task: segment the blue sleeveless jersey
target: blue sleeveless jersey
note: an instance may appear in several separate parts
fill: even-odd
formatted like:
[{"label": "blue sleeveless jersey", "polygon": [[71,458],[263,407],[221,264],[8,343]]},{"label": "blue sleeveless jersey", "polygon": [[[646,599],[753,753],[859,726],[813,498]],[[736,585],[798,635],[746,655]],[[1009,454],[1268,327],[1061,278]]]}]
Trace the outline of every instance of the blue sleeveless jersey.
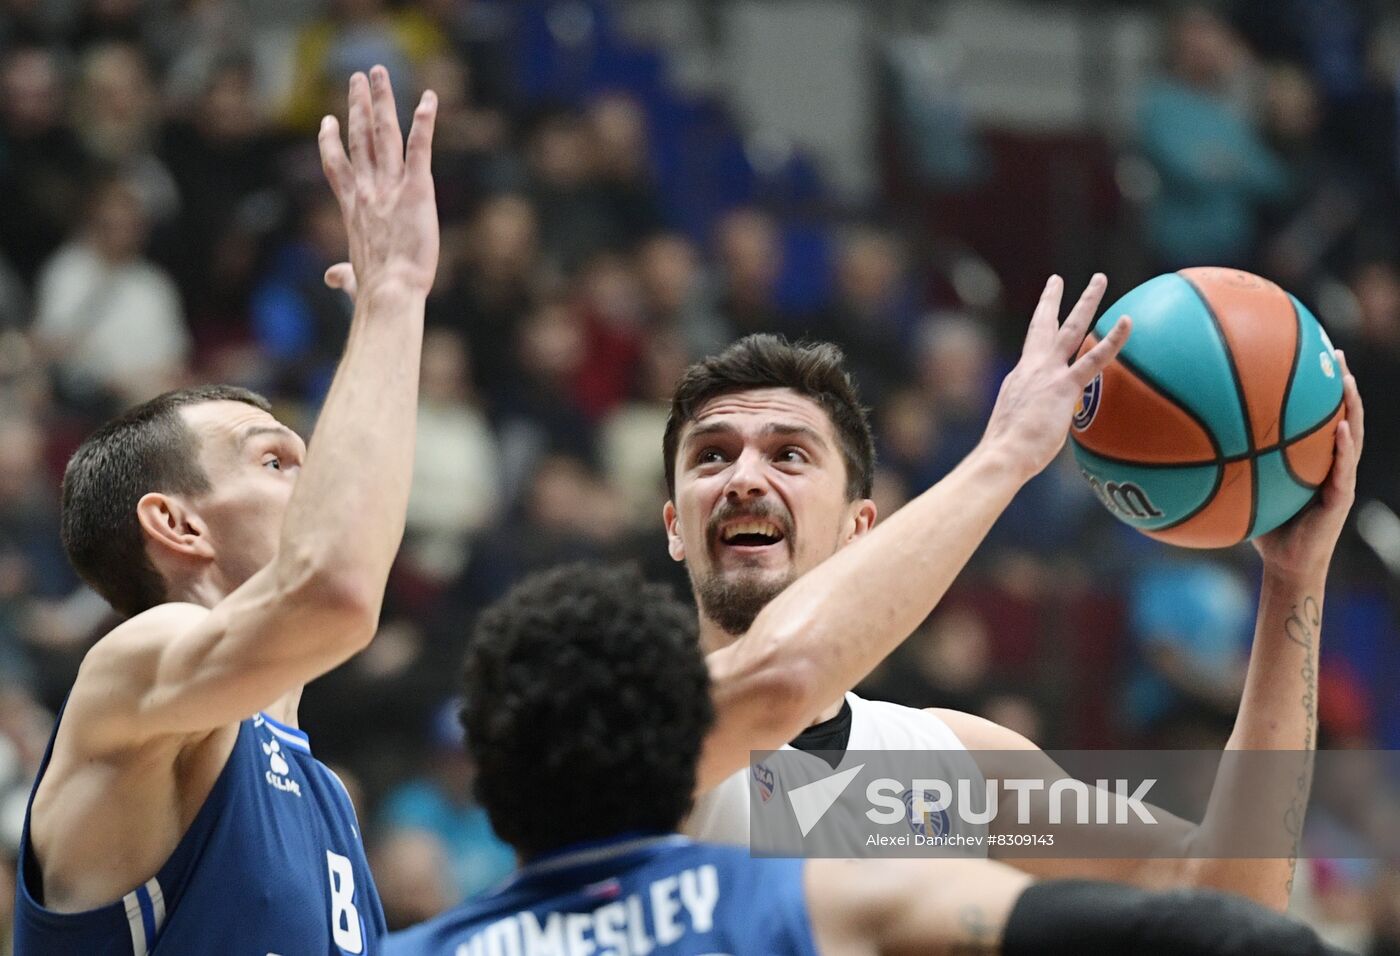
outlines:
[{"label": "blue sleeveless jersey", "polygon": [[[29,846],[29,818],[23,827],[16,895],[15,956],[166,956],[227,953],[245,956],[335,956],[379,953],[386,927],[350,799],[339,779],[312,755],[306,734],[261,714],[242,722],[228,761],[185,835],[156,875],[109,905],[69,915],[48,910],[38,902],[39,874]],[[47,768],[53,745],[52,738],[38,776]]]},{"label": "blue sleeveless jersey", "polygon": [[493,893],[472,900],[420,926],[387,937],[384,956],[702,956],[753,954],[764,956],[816,956],[805,900],[801,859],[752,859],[745,849],[697,844],[680,835],[624,839],[575,848],[531,862]]}]

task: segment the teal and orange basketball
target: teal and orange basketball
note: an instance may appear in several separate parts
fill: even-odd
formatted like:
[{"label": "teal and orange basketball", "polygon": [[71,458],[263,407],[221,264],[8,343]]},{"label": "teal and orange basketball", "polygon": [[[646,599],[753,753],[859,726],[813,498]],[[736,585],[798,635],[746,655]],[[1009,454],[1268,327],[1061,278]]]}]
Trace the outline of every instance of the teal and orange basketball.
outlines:
[{"label": "teal and orange basketball", "polygon": [[1085,350],[1101,339],[1122,315],[1132,316],[1133,332],[1119,357],[1087,387],[1070,429],[1078,464],[1101,501],[1116,517],[1152,537],[1181,546],[1203,548],[1225,547],[1276,528],[1308,503],[1331,469],[1335,429],[1343,417],[1342,373],[1328,337],[1316,319],[1298,300],[1270,281],[1242,271],[1220,268],[1192,268],[1154,278],[1129,292],[1102,315],[1086,340]]}]

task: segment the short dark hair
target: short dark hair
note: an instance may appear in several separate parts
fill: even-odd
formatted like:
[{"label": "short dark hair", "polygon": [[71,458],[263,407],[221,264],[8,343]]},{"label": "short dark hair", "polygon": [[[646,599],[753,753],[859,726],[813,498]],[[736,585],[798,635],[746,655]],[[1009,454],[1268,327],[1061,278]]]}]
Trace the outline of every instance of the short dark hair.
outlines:
[{"label": "short dark hair", "polygon": [[721,395],[764,388],[787,388],[816,402],[828,414],[834,426],[847,473],[847,496],[852,501],[872,495],[875,456],[874,442],[866,408],[861,405],[856,387],[844,365],[844,355],[838,347],[830,343],[790,342],[781,336],[762,333],[745,336],[718,353],[688,367],[674,393],[663,441],[667,487],[673,497],[675,493],[676,459],[682,428],[691,421],[706,402]]},{"label": "short dark hair", "polygon": [[[611,567],[577,563],[538,573],[523,581],[480,616],[466,657],[463,718],[469,750],[478,768],[476,789],[497,833],[526,858],[582,841],[600,839],[631,831],[673,832],[691,808],[701,744],[713,720],[708,674],[696,637],[694,611],[678,601],[668,587],[646,582],[633,566]],[[567,805],[554,811],[541,802],[562,797]]]},{"label": "short dark hair", "polygon": [[144,536],[135,512],[138,501],[149,492],[198,494],[208,490],[209,480],[199,460],[198,439],[179,413],[181,407],[212,401],[238,401],[270,412],[268,400],[250,390],[230,385],[206,385],[167,392],[133,408],[100,427],[83,442],[67,464],[62,484],[62,541],[69,560],[82,578],[120,613],[130,617],[165,601],[165,584],[146,554]]}]

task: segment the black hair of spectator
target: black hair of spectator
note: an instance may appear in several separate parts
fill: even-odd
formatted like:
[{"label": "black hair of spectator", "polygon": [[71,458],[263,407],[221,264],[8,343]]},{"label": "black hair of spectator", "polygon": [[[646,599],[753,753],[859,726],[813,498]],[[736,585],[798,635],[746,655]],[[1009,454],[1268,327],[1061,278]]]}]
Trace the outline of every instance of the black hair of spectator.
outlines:
[{"label": "black hair of spectator", "polygon": [[673,832],[691,808],[701,744],[713,721],[708,672],[697,642],[695,614],[662,585],[647,582],[635,567],[576,563],[533,574],[480,615],[466,658],[462,720],[469,750],[478,768],[476,791],[498,835],[526,859],[573,844],[633,832]]},{"label": "black hair of spectator", "polygon": [[847,471],[847,496],[852,501],[871,496],[875,467],[874,441],[867,410],[860,402],[857,388],[844,366],[844,353],[832,343],[790,342],[782,336],[760,333],[745,336],[719,353],[689,366],[675,390],[663,440],[667,486],[672,497],[675,492],[676,456],[682,431],[707,401],[726,394],[768,388],[787,388],[821,405],[833,423]]},{"label": "black hair of spectator", "polygon": [[144,534],[137,518],[137,504],[146,493],[198,494],[208,490],[210,482],[199,460],[199,440],[178,412],[182,407],[214,401],[238,401],[270,412],[266,398],[244,388],[226,385],[205,385],[167,392],[131,409],[100,427],[83,442],[67,464],[62,484],[61,535],[68,558],[82,579],[124,616],[132,616],[166,601],[164,582],[146,554]]}]

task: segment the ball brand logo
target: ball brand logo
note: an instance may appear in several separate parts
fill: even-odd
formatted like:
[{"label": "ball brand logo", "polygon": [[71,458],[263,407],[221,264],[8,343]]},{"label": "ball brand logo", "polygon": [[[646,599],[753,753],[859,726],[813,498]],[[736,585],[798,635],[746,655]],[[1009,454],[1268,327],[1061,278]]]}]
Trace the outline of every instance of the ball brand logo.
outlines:
[{"label": "ball brand logo", "polygon": [[1334,362],[1328,351],[1322,351],[1319,355],[1319,363],[1322,371],[1325,376],[1330,379],[1335,378],[1335,367]]},{"label": "ball brand logo", "polygon": [[1097,477],[1085,471],[1082,473],[1101,502],[1112,512],[1120,517],[1130,519],[1144,519],[1161,517],[1163,513],[1154,506],[1146,492],[1139,486],[1131,482],[1101,482]]},{"label": "ball brand logo", "polygon": [[1095,376],[1093,380],[1084,388],[1074,412],[1072,424],[1076,431],[1082,431],[1089,427],[1095,417],[1099,407],[1102,393],[1102,374]]}]

